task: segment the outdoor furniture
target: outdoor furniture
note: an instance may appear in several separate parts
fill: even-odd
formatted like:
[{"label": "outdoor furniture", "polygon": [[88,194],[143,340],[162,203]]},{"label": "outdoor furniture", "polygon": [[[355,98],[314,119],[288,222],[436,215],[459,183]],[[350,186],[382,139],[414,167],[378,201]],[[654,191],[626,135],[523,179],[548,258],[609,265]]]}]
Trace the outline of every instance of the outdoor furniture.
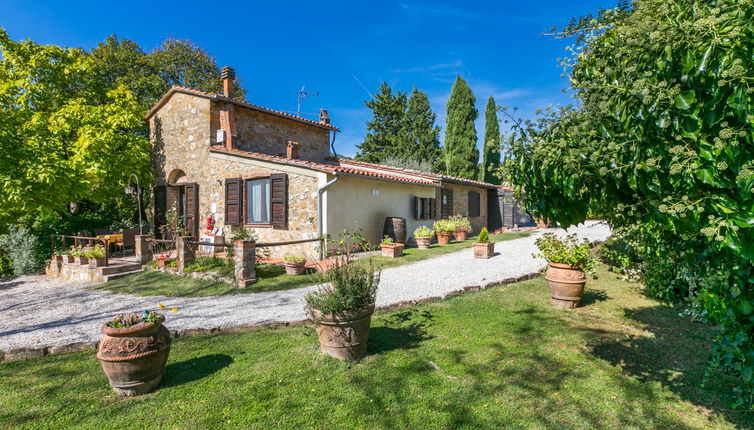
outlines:
[{"label": "outdoor furniture", "polygon": [[123,235],[119,233],[111,233],[113,234],[108,234],[98,235],[97,238],[104,239],[108,241],[109,246],[112,245],[117,247],[119,242],[123,242]]},{"label": "outdoor furniture", "polygon": [[121,255],[125,255],[126,249],[131,249],[135,248],[135,237],[139,232],[139,228],[126,228],[120,236],[120,241],[115,243],[116,247],[119,247],[121,251]]}]

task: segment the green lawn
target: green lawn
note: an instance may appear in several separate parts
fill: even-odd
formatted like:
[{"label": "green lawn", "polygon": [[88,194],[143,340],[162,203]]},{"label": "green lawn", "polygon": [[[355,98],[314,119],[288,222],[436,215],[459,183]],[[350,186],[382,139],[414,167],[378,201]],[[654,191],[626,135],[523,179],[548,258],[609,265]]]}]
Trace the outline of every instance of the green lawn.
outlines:
[{"label": "green lawn", "polygon": [[179,338],[174,342],[163,383],[154,394],[120,400],[111,391],[93,352],[0,365],[0,425],[33,429],[90,428],[118,429],[137,428],[210,429],[219,428],[290,429],[547,428],[650,428],[667,429],[752,427],[754,414],[727,410],[728,380],[716,374],[704,389],[700,387],[709,341],[715,330],[680,316],[680,310],[645,298],[637,285],[626,283],[600,267],[600,279],[589,283],[583,306],[575,310],[560,310],[548,304],[544,278],[376,315],[371,326],[369,355],[357,365],[339,362],[321,355],[313,328],[295,327],[238,334]]},{"label": "green lawn", "polygon": [[[176,297],[195,297],[239,294],[292,289],[314,284],[308,276],[286,275],[284,267],[270,264],[257,265],[257,282],[251,287],[244,289],[232,288],[230,284],[222,280],[198,279],[177,276],[156,271],[147,271],[127,276],[94,286],[91,288],[145,296],[162,295]],[[403,257],[393,258],[378,256],[369,257],[383,267],[391,267],[414,262],[457,251],[472,246],[474,238],[463,242],[453,242],[446,246],[433,245],[429,250],[421,250],[417,248],[405,248]],[[492,241],[505,241],[528,236],[532,232],[510,232],[490,236]],[[232,277],[232,267],[221,267],[210,262],[204,265],[218,271]]]}]

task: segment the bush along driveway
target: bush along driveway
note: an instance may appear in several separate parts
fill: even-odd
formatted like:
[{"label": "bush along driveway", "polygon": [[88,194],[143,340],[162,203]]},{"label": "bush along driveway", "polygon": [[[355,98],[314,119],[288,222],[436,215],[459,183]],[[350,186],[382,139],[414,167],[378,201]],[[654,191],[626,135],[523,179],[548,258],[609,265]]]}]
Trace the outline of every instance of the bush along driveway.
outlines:
[{"label": "bush along driveway", "polygon": [[[179,331],[225,327],[242,327],[274,322],[291,322],[305,320],[304,295],[315,287],[300,288],[281,291],[194,298],[155,296],[143,297],[100,290],[90,290],[89,286],[68,282],[48,282],[43,276],[11,281],[8,288],[2,288],[4,295],[0,310],[3,314],[0,324],[0,350],[7,351],[22,347],[32,347],[47,353],[46,348],[81,342],[92,343],[99,339],[99,329],[102,323],[115,315],[142,309],[154,310],[161,304],[179,311],[170,314],[170,328]],[[527,237],[496,243],[496,256],[488,260],[474,259],[470,248],[406,265],[388,268],[383,271],[377,298],[378,307],[448,295],[468,287],[478,288],[508,279],[534,274],[546,266],[544,260],[533,258],[535,234]],[[611,233],[605,224],[589,223],[568,230],[591,240],[603,240]],[[566,231],[558,230],[559,234],[565,235]]]},{"label": "bush along driveway", "polygon": [[[175,340],[161,386],[153,393],[136,398],[123,399],[115,397],[92,351],[0,365],[0,423],[27,429],[61,428],[130,428],[135,425],[158,428],[385,428],[554,428],[611,428],[714,429],[750,428],[754,423],[752,414],[727,410],[727,379],[715,374],[704,388],[700,387],[706,357],[704,346],[715,332],[680,315],[680,310],[646,298],[638,285],[627,283],[599,266],[600,278],[589,282],[581,308],[564,311],[549,304],[544,277],[480,292],[377,314],[373,320],[367,357],[353,365],[322,356],[313,328],[297,327],[232,334],[184,337]],[[176,326],[176,317],[169,312],[167,326]]]}]

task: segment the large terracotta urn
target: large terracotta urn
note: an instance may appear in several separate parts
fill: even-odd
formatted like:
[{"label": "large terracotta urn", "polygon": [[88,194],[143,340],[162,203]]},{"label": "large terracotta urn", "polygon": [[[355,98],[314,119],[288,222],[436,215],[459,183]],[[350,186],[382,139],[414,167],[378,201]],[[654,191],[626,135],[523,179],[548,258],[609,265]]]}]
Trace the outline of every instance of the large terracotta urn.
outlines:
[{"label": "large terracotta urn", "polygon": [[436,232],[438,243],[440,245],[445,245],[449,244],[454,234],[453,232]]},{"label": "large terracotta urn", "polygon": [[374,309],[374,304],[361,310],[334,314],[323,314],[317,310],[311,310],[317,325],[316,329],[319,338],[321,351],[330,356],[342,360],[356,361],[366,354],[369,330]]},{"label": "large terracotta urn", "polygon": [[305,267],[306,261],[284,261],[283,265],[284,265],[287,275],[303,275],[306,269]]},{"label": "large terracotta urn", "polygon": [[464,228],[460,228],[462,229],[459,229],[454,232],[455,240],[458,241],[463,241],[467,240],[468,230],[469,229]]},{"label": "large terracotta urn", "polygon": [[427,237],[415,237],[415,240],[417,245],[419,249],[429,249],[431,244],[432,238],[431,236]]},{"label": "large terracotta urn", "polygon": [[103,336],[99,343],[97,357],[100,361],[102,368],[109,380],[110,384],[118,395],[125,396],[133,396],[143,394],[151,391],[158,386],[163,375],[171,344],[170,332],[163,326],[164,316],[157,322],[145,322],[128,327],[116,328],[103,325],[101,331]]},{"label": "large terracotta urn", "polygon": [[578,306],[580,302],[586,282],[586,274],[581,268],[566,264],[549,262],[545,278],[546,278],[552,301],[555,304],[567,308],[574,308]]}]

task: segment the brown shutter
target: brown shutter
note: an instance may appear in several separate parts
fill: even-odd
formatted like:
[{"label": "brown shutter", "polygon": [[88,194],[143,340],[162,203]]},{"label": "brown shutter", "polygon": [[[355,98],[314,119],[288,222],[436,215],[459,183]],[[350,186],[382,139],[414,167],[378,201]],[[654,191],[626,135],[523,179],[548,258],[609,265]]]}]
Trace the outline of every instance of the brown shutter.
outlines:
[{"label": "brown shutter", "polygon": [[195,183],[189,183],[184,185],[185,189],[185,224],[187,233],[195,238],[198,238],[198,222],[199,218],[198,211],[199,207],[198,198],[199,185]]},{"label": "brown shutter", "polygon": [[453,215],[453,191],[449,189],[443,189],[441,195],[441,199],[444,195],[446,202],[441,200],[441,218],[448,218]]},{"label": "brown shutter", "polygon": [[421,200],[418,196],[414,196],[413,200],[414,206],[414,218],[418,220],[419,219],[421,219],[421,209],[420,211]]},{"label": "brown shutter", "polygon": [[429,201],[430,208],[429,212],[428,219],[437,219],[437,217],[436,198],[430,198]]},{"label": "brown shutter", "polygon": [[161,231],[160,227],[164,226],[166,223],[167,197],[167,187],[163,185],[158,185],[154,187],[154,232],[156,237],[161,237]]},{"label": "brown shutter", "polygon": [[270,177],[271,199],[271,225],[277,227],[285,227],[287,222],[288,197],[287,180],[287,174],[271,174]]},{"label": "brown shutter", "polygon": [[242,224],[243,188],[243,180],[240,178],[227,178],[225,181],[225,225],[234,226],[238,226]]},{"label": "brown shutter", "polygon": [[476,217],[480,216],[480,197],[479,193],[471,190],[468,194],[468,216],[472,217]]}]

